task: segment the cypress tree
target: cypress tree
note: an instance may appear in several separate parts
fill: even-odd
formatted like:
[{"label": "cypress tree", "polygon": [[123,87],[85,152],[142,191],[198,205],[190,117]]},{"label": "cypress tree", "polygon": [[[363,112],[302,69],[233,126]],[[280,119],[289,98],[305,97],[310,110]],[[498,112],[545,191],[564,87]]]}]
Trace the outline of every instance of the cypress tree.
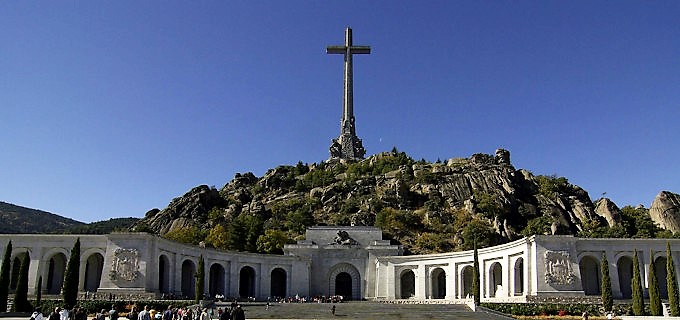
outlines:
[{"label": "cypress tree", "polygon": [[656,274],[654,263],[654,256],[653,251],[650,250],[650,264],[648,278],[649,289],[650,311],[650,316],[661,316],[662,314],[660,294],[658,280]]},{"label": "cypress tree", "polygon": [[67,308],[71,309],[77,304],[79,276],[80,260],[80,241],[78,237],[71,251],[64,278],[62,289],[62,294],[64,302]]},{"label": "cypress tree", "polygon": [[601,275],[602,279],[601,284],[601,298],[603,306],[605,311],[611,311],[613,306],[613,301],[611,281],[609,271],[609,264],[605,253],[603,252],[602,256],[601,267]]},{"label": "cypress tree", "polygon": [[204,271],[204,259],[202,255],[201,255],[198,261],[198,269],[195,275],[196,279],[195,290],[195,302],[198,303],[204,298],[204,291],[205,287],[204,280],[205,276]]},{"label": "cypress tree", "polygon": [[473,279],[472,288],[474,301],[475,305],[479,305],[481,300],[480,291],[480,275],[479,268],[478,253],[477,249],[476,238],[473,242],[474,253],[473,254],[474,259],[473,266]]},{"label": "cypress tree", "polygon": [[36,307],[39,307],[41,303],[42,295],[42,277],[41,275],[38,279],[37,287],[35,291],[36,301]]},{"label": "cypress tree", "polygon": [[28,300],[28,275],[30,260],[28,253],[23,254],[20,264],[19,273],[17,281],[17,287],[15,293],[14,303],[12,309],[16,312],[28,312],[32,311],[32,307]]},{"label": "cypress tree", "polygon": [[7,245],[2,263],[0,270],[0,312],[7,312],[7,305],[9,285],[10,272],[10,268],[12,249],[12,244],[11,239]]},{"label": "cypress tree", "polygon": [[679,299],[680,299],[676,274],[669,241],[667,243],[667,263],[666,267],[667,271],[667,280],[668,296],[671,316],[680,316]]},{"label": "cypress tree", "polygon": [[644,315],[644,304],[642,287],[642,283],[640,273],[639,261],[636,248],[635,248],[633,259],[633,267],[632,290],[632,307],[633,315],[638,316]]}]

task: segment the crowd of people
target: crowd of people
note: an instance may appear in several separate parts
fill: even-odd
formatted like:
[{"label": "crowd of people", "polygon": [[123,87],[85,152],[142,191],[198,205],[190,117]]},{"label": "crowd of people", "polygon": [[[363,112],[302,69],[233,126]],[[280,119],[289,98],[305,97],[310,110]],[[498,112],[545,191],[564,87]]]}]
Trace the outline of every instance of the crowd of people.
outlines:
[{"label": "crowd of people", "polygon": [[[233,302],[230,306],[223,308],[218,308],[216,312],[211,308],[202,308],[197,306],[174,308],[168,305],[167,309],[162,311],[154,309],[153,306],[147,305],[140,309],[136,306],[132,306],[130,310],[127,314],[121,314],[113,304],[110,310],[103,309],[92,317],[89,320],[245,320],[245,313],[240,304]],[[84,309],[78,307],[71,309],[56,307],[54,311],[45,316],[40,309],[36,309],[31,316],[30,320],[88,320],[88,319],[88,315]]]},{"label": "crowd of people", "polygon": [[340,295],[326,296],[315,296],[311,297],[303,296],[296,295],[291,297],[271,297],[266,300],[268,301],[282,303],[339,303],[343,302],[344,297]]}]

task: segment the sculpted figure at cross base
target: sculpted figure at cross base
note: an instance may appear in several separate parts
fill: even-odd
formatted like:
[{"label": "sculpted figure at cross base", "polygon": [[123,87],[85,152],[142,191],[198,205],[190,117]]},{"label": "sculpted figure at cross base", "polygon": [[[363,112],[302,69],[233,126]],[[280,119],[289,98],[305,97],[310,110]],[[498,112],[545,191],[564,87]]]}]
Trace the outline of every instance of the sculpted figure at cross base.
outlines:
[{"label": "sculpted figure at cross base", "polygon": [[355,245],[359,243],[353,239],[349,236],[348,232],[344,230],[339,230],[336,237],[334,238],[334,242],[330,244],[350,245]]}]

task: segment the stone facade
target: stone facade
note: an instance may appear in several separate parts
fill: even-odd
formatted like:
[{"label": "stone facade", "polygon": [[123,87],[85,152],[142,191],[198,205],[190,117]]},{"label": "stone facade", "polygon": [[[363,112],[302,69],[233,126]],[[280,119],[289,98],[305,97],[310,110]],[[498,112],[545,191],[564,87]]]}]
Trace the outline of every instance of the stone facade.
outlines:
[{"label": "stone facade", "polygon": [[[42,292],[46,295],[59,294],[69,253],[77,237],[81,240],[80,289],[83,295],[114,295],[119,298],[159,297],[165,295],[192,298],[194,294],[195,274],[200,255],[205,258],[206,294],[265,300],[269,297],[298,296],[326,296],[341,295],[347,299],[466,302],[471,298],[473,253],[469,251],[426,255],[403,256],[402,248],[382,239],[382,230],[372,227],[313,227],[307,230],[306,239],[285,247],[285,255],[272,255],[222,251],[176,243],[153,235],[142,233],[114,233],[107,235],[0,235],[0,250],[4,251],[8,241],[12,241],[12,284],[18,275],[18,262],[23,254],[28,254],[31,262],[29,270],[29,294],[33,294],[40,276],[43,280]],[[680,239],[588,239],[569,236],[533,236],[502,245],[479,249],[481,291],[482,301],[508,302],[565,301],[599,296],[600,264],[603,254],[607,255],[614,298],[630,299],[633,249],[638,250],[644,288],[649,270],[654,267],[659,278],[661,296],[668,294],[665,286],[666,240],[676,250],[680,247]],[[680,252],[674,251],[673,257],[680,257]]]}]

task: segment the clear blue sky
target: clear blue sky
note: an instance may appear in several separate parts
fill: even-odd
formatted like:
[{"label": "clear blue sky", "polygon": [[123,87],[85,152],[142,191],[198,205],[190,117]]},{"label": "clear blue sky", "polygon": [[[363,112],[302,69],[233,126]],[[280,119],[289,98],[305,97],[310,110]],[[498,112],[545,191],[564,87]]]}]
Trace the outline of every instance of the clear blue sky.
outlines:
[{"label": "clear blue sky", "polygon": [[165,207],[172,199],[201,184],[223,186],[238,172],[252,171],[259,177],[269,168],[301,161],[311,163],[327,159],[330,141],[339,135],[342,98],[342,57],[325,54],[325,46],[343,44],[345,26],[353,27],[355,45],[371,45],[373,54],[354,57],[356,131],[370,155],[397,147],[416,159],[437,160],[493,152],[500,147],[510,150],[514,166],[540,174],[557,174],[586,189],[595,200],[605,193],[620,206],[642,204],[648,207],[658,191],[680,192],[680,1],[147,1],[0,1],[0,200],[55,213],[84,222],[143,215],[148,209]]}]

